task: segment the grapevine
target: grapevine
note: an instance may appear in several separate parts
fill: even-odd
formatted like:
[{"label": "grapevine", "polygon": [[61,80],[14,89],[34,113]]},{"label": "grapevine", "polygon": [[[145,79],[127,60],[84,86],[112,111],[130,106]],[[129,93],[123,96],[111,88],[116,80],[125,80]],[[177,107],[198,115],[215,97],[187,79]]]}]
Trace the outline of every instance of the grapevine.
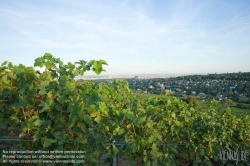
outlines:
[{"label": "grapevine", "polygon": [[[120,151],[139,165],[179,165],[189,163],[196,165],[207,165],[226,164],[219,158],[219,150],[224,149],[235,149],[239,146],[250,150],[250,117],[239,119],[232,114],[230,108],[223,110],[219,115],[213,106],[216,102],[212,100],[211,107],[205,110],[195,108],[178,98],[169,99],[152,97],[146,100],[136,97],[130,89],[126,81],[118,79],[108,84],[86,81],[80,82],[75,80],[76,76],[82,75],[87,71],[93,70],[97,75],[104,71],[102,66],[108,64],[103,60],[92,60],[88,62],[82,60],[78,62],[65,64],[58,58],[53,57],[50,53],[45,53],[45,55],[36,59],[33,67],[27,67],[21,64],[17,66],[8,61],[1,64],[0,71],[0,128],[7,130],[18,130],[33,143],[25,143],[21,145],[25,148],[32,150],[86,150],[86,165],[103,165],[101,158],[105,155],[110,158],[114,157]],[[124,143],[124,146],[109,146],[110,138]],[[45,67],[44,72],[36,71],[34,67]]]}]

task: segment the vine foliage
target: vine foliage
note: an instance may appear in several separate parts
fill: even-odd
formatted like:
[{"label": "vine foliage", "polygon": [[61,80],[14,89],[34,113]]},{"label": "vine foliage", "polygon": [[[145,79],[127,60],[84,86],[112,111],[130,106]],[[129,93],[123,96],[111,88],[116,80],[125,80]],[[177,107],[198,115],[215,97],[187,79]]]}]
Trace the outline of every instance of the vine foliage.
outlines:
[{"label": "vine foliage", "polygon": [[[108,64],[103,60],[92,60],[88,62],[82,60],[73,64],[69,62],[65,64],[58,58],[53,57],[50,53],[45,53],[45,55],[36,59],[34,66],[44,68],[43,72],[37,71],[32,67],[21,65],[16,66],[9,62],[2,63],[0,70],[0,129],[17,130],[26,133],[27,138],[33,141],[29,143],[21,143],[24,148],[32,150],[86,150],[86,165],[103,165],[102,161],[103,155],[112,158],[120,151],[138,165],[175,165],[189,163],[196,165],[235,164],[231,161],[222,161],[219,154],[220,150],[233,150],[239,147],[250,150],[250,118],[239,119],[231,113],[231,109],[221,110],[215,110],[216,101],[211,101],[211,107],[206,110],[198,109],[177,98],[169,99],[151,97],[146,100],[136,97],[130,89],[127,82],[118,79],[111,83],[107,84],[86,81],[82,82],[74,80],[76,76],[82,75],[87,71],[93,70],[97,75],[104,71],[103,66]],[[110,138],[125,143],[114,147],[109,144]]]}]

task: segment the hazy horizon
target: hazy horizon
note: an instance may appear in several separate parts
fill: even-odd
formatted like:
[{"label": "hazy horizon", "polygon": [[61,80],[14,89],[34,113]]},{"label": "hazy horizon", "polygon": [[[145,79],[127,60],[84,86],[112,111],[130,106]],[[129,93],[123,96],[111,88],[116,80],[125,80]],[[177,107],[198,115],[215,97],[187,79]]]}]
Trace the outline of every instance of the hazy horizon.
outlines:
[{"label": "hazy horizon", "polygon": [[[152,76],[165,75],[169,76],[170,75],[201,75],[216,74],[230,74],[231,72],[221,73],[216,72],[214,73],[156,73],[140,74],[113,74],[115,75],[102,73],[100,75],[92,74],[80,76],[78,77],[85,77],[83,76],[90,77],[95,77],[110,76]],[[242,73],[250,73],[250,72],[243,72],[239,71],[239,72],[232,72],[233,73],[237,73],[241,72]]]},{"label": "hazy horizon", "polygon": [[[100,75],[122,75],[126,74],[131,75],[158,73],[217,73],[250,72],[250,1],[246,0],[230,1],[226,0],[196,1],[192,0],[182,1],[149,0],[141,1],[134,1],[130,0],[120,1],[68,1],[64,0],[36,1],[25,0],[23,1],[14,0],[10,1],[0,1],[0,63],[6,60],[17,64],[21,63],[28,66],[33,66],[35,58],[43,56],[46,51],[65,62],[75,62],[81,60],[97,60],[102,59],[106,60],[109,65],[103,68],[107,70]],[[88,72],[84,75],[94,75],[94,72]]]}]

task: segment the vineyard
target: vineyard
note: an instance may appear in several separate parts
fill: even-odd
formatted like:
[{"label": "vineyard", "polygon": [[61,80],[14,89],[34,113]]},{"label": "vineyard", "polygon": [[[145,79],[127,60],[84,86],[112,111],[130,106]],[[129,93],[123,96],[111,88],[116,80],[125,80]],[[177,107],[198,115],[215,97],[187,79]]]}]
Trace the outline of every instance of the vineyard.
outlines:
[{"label": "vineyard", "polygon": [[[100,165],[111,164],[111,159],[119,153],[135,163],[131,165],[153,166],[192,165],[236,165],[237,160],[222,160],[220,153],[222,151],[250,150],[250,117],[237,118],[228,107],[223,110],[215,110],[217,101],[213,100],[207,109],[197,109],[177,98],[159,98],[153,97],[143,100],[130,90],[127,82],[119,79],[109,84],[105,84],[88,81],[78,82],[74,80],[75,76],[83,75],[87,71],[93,70],[97,75],[104,71],[103,66],[108,64],[103,60],[92,60],[88,62],[82,60],[73,64],[69,63],[65,64],[58,58],[48,53],[36,59],[33,67],[27,67],[21,64],[16,66],[9,62],[2,63],[0,70],[0,130],[13,131],[23,133],[22,139],[32,141],[20,141],[18,148],[28,150],[85,150],[85,165]],[[44,68],[44,72],[36,71],[34,67]],[[114,140],[118,143],[110,147],[110,140]],[[244,165],[249,161],[239,161],[237,165]],[[249,152],[246,158],[250,160]]]}]

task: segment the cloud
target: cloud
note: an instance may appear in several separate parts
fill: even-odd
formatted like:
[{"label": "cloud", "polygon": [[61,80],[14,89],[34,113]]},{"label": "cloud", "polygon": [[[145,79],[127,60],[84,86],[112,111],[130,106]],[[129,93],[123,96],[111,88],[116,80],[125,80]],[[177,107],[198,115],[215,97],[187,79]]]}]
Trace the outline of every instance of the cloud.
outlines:
[{"label": "cloud", "polygon": [[[170,66],[172,71],[191,70],[189,66],[196,66],[201,68],[201,70],[209,72],[209,66],[213,65],[215,60],[226,66],[233,61],[244,66],[245,62],[240,59],[250,60],[248,56],[250,41],[248,37],[250,34],[250,12],[249,7],[243,7],[243,3],[239,3],[223,1],[218,2],[216,1],[174,1],[170,2],[148,1],[138,2],[140,1],[109,1],[104,3],[103,1],[77,1],[53,0],[51,1],[43,1],[28,3],[28,1],[1,2],[0,17],[1,24],[0,44],[7,48],[11,47],[5,43],[11,42],[14,47],[19,47],[19,51],[24,55],[33,51],[44,51],[53,53],[60,56],[66,61],[77,61],[78,58],[87,58],[86,60],[100,57],[110,62],[110,69],[118,71],[122,73],[131,73],[134,71],[138,71],[147,73],[152,72],[154,73],[168,71]],[[2,48],[2,52],[9,52]],[[14,49],[11,53],[15,53]]]}]

